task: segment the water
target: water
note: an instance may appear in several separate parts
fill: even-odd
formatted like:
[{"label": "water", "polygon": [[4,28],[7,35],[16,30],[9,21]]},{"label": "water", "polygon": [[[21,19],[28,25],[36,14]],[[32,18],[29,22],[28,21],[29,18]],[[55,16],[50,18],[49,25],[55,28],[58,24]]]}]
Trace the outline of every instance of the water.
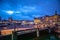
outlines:
[{"label": "water", "polygon": [[[21,35],[18,36],[14,35],[14,40],[60,40],[59,36],[60,34],[58,35],[59,34],[55,34],[43,33],[44,34],[40,33],[40,37],[37,38],[36,35],[35,31],[34,33],[30,33]],[[2,37],[3,39],[1,40],[11,40],[12,36],[10,35],[11,36],[6,36]]]},{"label": "water", "polygon": [[60,40],[59,38],[53,35],[49,36],[47,36],[36,38],[38,37],[34,38],[29,38],[27,37],[28,38],[23,38],[20,40]]},{"label": "water", "polygon": [[59,38],[55,37],[57,36],[51,35],[43,38],[39,38],[39,40],[59,40]]},{"label": "water", "polygon": [[34,38],[32,34],[32,36],[23,36],[21,39],[21,37],[17,39],[20,40],[60,40],[59,36],[58,38],[59,35],[53,34],[46,34],[42,35],[39,35],[41,36],[37,38],[36,35]]}]

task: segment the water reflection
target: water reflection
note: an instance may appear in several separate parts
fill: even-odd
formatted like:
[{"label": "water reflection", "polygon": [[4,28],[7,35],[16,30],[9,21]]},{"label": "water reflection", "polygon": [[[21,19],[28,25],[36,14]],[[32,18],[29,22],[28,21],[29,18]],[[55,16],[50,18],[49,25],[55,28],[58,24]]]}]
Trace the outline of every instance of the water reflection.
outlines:
[{"label": "water reflection", "polygon": [[60,40],[60,34],[56,34],[54,35],[50,35],[49,37],[51,38],[46,40]]},{"label": "water reflection", "polygon": [[[34,38],[32,37],[32,38],[29,38],[29,37],[24,37],[24,40],[26,39],[27,40],[28,39],[28,40],[60,40],[60,35],[57,34],[47,34],[47,35],[43,35],[43,36],[40,35],[40,37],[35,37]],[[21,40],[23,40],[23,38]],[[31,37],[31,36],[30,36]],[[19,39],[20,39],[20,38]]]},{"label": "water reflection", "polygon": [[[50,35],[46,37],[41,37],[43,38],[39,37],[40,38],[34,38],[33,40],[60,40],[58,37],[58,36],[52,35]],[[60,36],[59,36],[59,37],[60,37]],[[31,39],[31,40],[32,40],[32,39]]]},{"label": "water reflection", "polygon": [[57,40],[55,36],[50,36],[50,40]]},{"label": "water reflection", "polygon": [[58,35],[58,38],[60,38],[60,35]]},{"label": "water reflection", "polygon": [[57,36],[60,40],[60,34],[57,34]]}]

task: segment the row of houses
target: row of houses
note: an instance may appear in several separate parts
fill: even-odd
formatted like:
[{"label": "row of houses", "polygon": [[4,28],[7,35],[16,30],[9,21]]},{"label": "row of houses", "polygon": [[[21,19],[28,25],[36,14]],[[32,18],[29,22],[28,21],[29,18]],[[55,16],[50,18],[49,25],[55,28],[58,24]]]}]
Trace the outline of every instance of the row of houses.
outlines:
[{"label": "row of houses", "polygon": [[[39,29],[40,28],[49,27],[53,27],[57,25],[55,24],[60,25],[60,16],[57,12],[56,10],[54,14],[55,15],[50,16],[46,15],[47,16],[39,17],[34,19],[36,24],[37,24],[38,24]],[[36,29],[37,27],[35,24]]]},{"label": "row of houses", "polygon": [[33,21],[31,20],[13,20],[11,16],[8,20],[4,20],[0,19],[0,24],[3,23],[3,24],[10,23],[16,23],[27,24],[33,24]]}]

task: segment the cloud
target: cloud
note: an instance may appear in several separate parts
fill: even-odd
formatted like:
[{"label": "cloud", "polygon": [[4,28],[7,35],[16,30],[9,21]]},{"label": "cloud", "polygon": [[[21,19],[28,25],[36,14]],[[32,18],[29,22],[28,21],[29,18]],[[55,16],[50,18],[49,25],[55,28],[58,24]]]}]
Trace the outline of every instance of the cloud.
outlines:
[{"label": "cloud", "polygon": [[12,15],[14,12],[15,11],[5,11],[7,14]]},{"label": "cloud", "polygon": [[10,15],[17,13],[15,14],[20,13],[21,13],[21,11],[17,11],[9,10],[1,10],[4,12]]},{"label": "cloud", "polygon": [[30,19],[28,20],[34,19],[32,17],[28,16],[22,16],[21,18],[26,19]]},{"label": "cloud", "polygon": [[21,8],[15,11],[16,10],[8,10],[10,9],[6,10],[2,11],[10,15],[20,13],[27,13],[36,12],[37,10],[35,6],[21,6],[23,7],[19,7]]},{"label": "cloud", "polygon": [[21,13],[21,11],[15,11],[15,13]]},{"label": "cloud", "polygon": [[40,17],[40,15],[32,15],[32,17]]},{"label": "cloud", "polygon": [[37,10],[35,6],[22,6],[24,7],[20,8],[21,12],[25,13],[36,12]]},{"label": "cloud", "polygon": [[30,19],[28,20],[34,19],[28,15],[24,15],[20,14],[15,16],[21,19],[22,17],[23,21],[25,19]]}]

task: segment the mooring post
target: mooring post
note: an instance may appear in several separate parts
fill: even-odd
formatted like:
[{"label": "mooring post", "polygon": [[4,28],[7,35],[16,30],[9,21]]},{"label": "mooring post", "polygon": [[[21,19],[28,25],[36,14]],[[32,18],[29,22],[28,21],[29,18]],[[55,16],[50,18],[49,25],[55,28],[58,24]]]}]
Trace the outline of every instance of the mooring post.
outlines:
[{"label": "mooring post", "polygon": [[12,32],[12,40],[17,40],[17,36],[16,27],[14,24],[15,23],[12,23],[14,28],[13,27],[14,30]]},{"label": "mooring post", "polygon": [[37,37],[39,37],[39,30],[37,28]]},{"label": "mooring post", "polygon": [[12,34],[12,40],[17,40],[17,33],[13,31]]},{"label": "mooring post", "polygon": [[36,33],[37,31],[37,37],[39,37],[39,30],[38,25],[37,23],[37,28]]},{"label": "mooring post", "polygon": [[13,40],[13,32],[12,30],[12,35],[11,36],[12,40]]}]

